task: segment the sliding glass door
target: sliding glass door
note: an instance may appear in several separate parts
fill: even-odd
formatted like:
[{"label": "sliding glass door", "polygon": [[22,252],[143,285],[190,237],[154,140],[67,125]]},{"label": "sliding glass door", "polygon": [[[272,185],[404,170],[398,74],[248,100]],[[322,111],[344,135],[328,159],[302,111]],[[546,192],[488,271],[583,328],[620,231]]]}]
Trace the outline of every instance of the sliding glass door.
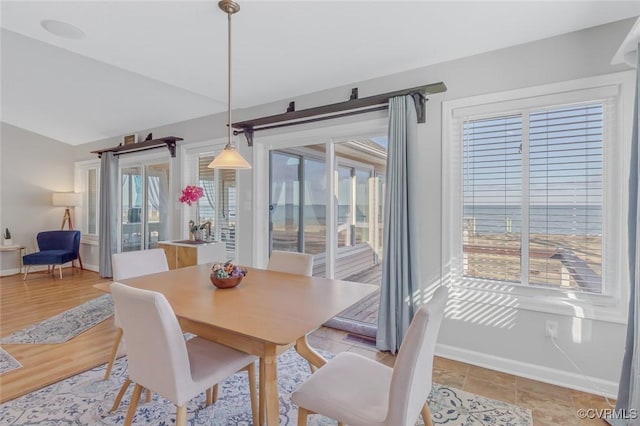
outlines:
[{"label": "sliding glass door", "polygon": [[140,164],[121,167],[120,251],[132,251],[157,247],[157,242],[169,238],[168,220],[169,212],[169,163],[160,163],[156,164]]}]

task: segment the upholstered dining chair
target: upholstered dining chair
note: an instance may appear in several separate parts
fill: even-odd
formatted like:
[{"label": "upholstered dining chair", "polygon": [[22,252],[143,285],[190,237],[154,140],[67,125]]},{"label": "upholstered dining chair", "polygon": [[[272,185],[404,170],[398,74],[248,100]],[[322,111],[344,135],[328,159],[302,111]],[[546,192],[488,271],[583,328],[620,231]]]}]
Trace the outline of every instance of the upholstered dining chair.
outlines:
[{"label": "upholstered dining chair", "polygon": [[131,425],[143,386],[176,404],[176,426],[186,426],[187,402],[203,391],[207,391],[207,404],[210,404],[209,391],[212,386],[241,370],[248,370],[251,405],[254,424],[258,425],[258,418],[255,369],[256,357],[199,337],[195,337],[185,341],[177,318],[166,298],[161,293],[134,288],[114,281],[110,286],[127,343],[129,376],[136,383],[125,419],[124,425]]},{"label": "upholstered dining chair", "polygon": [[417,310],[396,358],[395,367],[391,368],[363,356],[349,352],[340,353],[304,382],[292,395],[292,401],[299,406],[298,426],[306,426],[308,414],[318,413],[337,420],[339,425],[362,426],[413,426],[421,413],[426,426],[432,426],[431,415],[426,401],[432,386],[432,372],[433,358],[436,341],[448,296],[448,288],[440,287],[427,304]]},{"label": "upholstered dining chair", "polygon": [[[163,249],[151,249],[149,250],[144,250],[116,253],[112,255],[112,273],[114,281],[150,274],[168,271],[169,269],[165,253]],[[115,338],[104,378],[104,380],[109,379],[117,354],[122,338],[122,329],[120,326],[117,311],[114,311],[114,323],[118,330]]]},{"label": "upholstered dining chair", "polygon": [[309,254],[285,251],[273,250],[270,257],[267,267],[268,270],[283,272],[301,275],[311,276],[313,268],[313,256]]},{"label": "upholstered dining chair", "polygon": [[36,237],[39,251],[35,253],[29,254],[23,256],[23,264],[26,268],[23,280],[26,280],[29,270],[32,265],[47,265],[48,269],[52,264],[54,273],[56,264],[59,268],[60,279],[62,279],[62,265],[68,262],[72,262],[79,258],[79,254],[81,235],[80,231],[73,230],[40,231]]}]

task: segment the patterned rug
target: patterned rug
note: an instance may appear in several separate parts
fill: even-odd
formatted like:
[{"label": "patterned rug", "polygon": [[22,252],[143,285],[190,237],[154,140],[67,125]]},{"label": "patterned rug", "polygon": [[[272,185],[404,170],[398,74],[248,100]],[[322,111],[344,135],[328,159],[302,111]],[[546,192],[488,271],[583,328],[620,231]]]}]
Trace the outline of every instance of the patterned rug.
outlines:
[{"label": "patterned rug", "polygon": [[[0,405],[0,425],[32,425],[36,424],[59,425],[117,425],[123,423],[133,387],[125,394],[119,409],[110,415],[109,411],[119,389],[127,374],[125,358],[121,358],[115,363],[110,381],[102,381],[105,365],[101,366]],[[434,417],[434,423],[450,426],[478,426],[482,425],[505,426],[528,426],[532,424],[530,411],[510,404],[492,400],[444,386],[435,384],[429,401]],[[203,393],[188,403],[188,425],[193,426],[197,425],[220,426],[251,426],[249,391],[247,376],[244,372],[231,377],[221,384],[218,402],[204,409],[205,398]],[[297,407],[290,402],[290,394],[310,375],[307,363],[292,349],[280,355],[278,362],[278,381],[280,400],[279,426],[293,426],[297,424]],[[167,425],[175,423],[175,408],[173,404],[154,394],[152,402],[147,404],[142,397],[132,424],[137,425]],[[309,426],[335,426],[336,421],[313,414],[309,419]],[[327,358],[332,355],[322,352]]]},{"label": "patterned rug", "polygon": [[22,366],[16,359],[7,352],[4,349],[0,348],[0,375],[18,368],[21,368]]},{"label": "patterned rug", "polygon": [[0,343],[5,344],[54,344],[63,343],[91,328],[103,321],[113,314],[113,301],[110,294],[106,294],[89,301],[41,322],[16,332],[3,338]]}]

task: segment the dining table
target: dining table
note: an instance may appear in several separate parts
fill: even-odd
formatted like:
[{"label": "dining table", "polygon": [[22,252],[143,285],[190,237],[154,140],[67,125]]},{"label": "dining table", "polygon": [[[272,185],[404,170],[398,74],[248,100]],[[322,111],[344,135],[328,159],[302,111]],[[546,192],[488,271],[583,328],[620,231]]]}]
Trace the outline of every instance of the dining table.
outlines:
[{"label": "dining table", "polygon": [[[255,268],[247,268],[247,274],[238,286],[230,289],[218,289],[210,282],[211,264],[202,264],[118,281],[133,287],[162,293],[171,305],[184,331],[259,357],[260,421],[268,426],[277,426],[279,419],[279,399],[277,381],[277,356],[292,347],[313,366],[321,368],[327,361],[308,344],[307,335],[344,310],[377,290],[375,285],[287,273]],[[94,286],[109,293],[111,283],[105,282]]]}]

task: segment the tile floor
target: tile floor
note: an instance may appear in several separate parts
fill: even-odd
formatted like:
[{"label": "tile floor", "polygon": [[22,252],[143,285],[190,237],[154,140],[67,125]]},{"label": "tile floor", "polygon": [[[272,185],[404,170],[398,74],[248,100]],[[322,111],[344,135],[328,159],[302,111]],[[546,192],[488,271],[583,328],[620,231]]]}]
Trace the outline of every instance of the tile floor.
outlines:
[{"label": "tile floor", "polygon": [[[493,399],[500,400],[531,409],[533,414],[534,426],[562,426],[609,425],[600,419],[579,419],[576,414],[578,409],[599,409],[610,408],[603,397],[536,381],[443,358],[434,357],[433,381]],[[313,347],[336,353],[346,351],[355,352],[379,361],[392,367],[396,359],[393,355],[381,352],[370,346],[345,340],[347,333],[330,328],[322,327],[309,337],[309,342]]]}]

